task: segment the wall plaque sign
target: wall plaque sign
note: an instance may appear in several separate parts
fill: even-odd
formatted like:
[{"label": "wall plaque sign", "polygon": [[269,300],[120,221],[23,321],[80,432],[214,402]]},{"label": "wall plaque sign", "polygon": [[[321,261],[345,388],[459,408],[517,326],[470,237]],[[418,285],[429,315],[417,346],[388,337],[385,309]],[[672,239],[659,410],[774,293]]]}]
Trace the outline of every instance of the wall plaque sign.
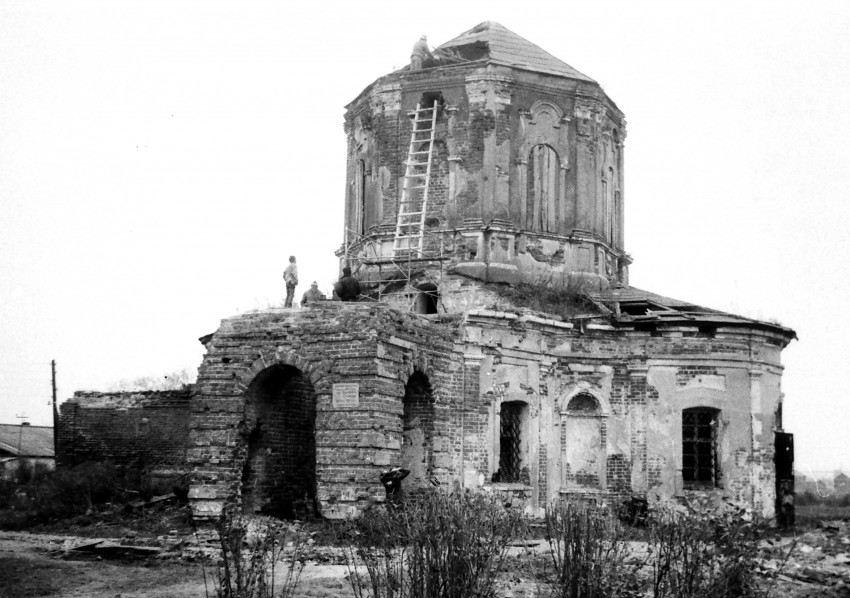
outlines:
[{"label": "wall plaque sign", "polygon": [[332,403],[334,408],[340,408],[355,407],[359,406],[359,383],[333,383]]}]

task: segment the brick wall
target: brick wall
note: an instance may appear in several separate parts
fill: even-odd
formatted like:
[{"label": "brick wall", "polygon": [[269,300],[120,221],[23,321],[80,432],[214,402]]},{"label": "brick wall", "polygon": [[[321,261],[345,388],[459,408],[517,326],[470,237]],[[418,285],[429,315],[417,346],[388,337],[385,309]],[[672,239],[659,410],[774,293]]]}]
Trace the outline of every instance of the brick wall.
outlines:
[{"label": "brick wall", "polygon": [[[454,376],[452,330],[416,315],[396,311],[383,304],[325,302],[304,310],[267,310],[227,319],[213,337],[199,372],[196,393],[192,402],[192,418],[188,458],[195,480],[190,496],[198,514],[215,514],[225,499],[255,493],[245,506],[256,507],[256,494],[263,500],[290,500],[282,494],[285,487],[296,486],[294,492],[305,493],[323,515],[333,517],[347,516],[383,499],[384,491],[379,479],[382,470],[402,464],[405,385],[415,371],[424,374],[433,388],[434,431],[428,460],[438,479],[450,459],[454,435],[442,438],[449,415]],[[305,385],[296,393],[301,429],[291,437],[307,447],[311,433],[315,443],[315,489],[297,479],[293,465],[310,459],[308,452],[291,452],[283,439],[275,445],[249,442],[254,417],[266,417],[273,422],[277,412],[269,400],[255,401],[253,388],[270,369],[283,367],[301,377]],[[309,405],[315,409],[315,426],[310,427]],[[341,384],[357,390],[343,398]],[[277,466],[269,466],[268,458],[285,460]],[[251,455],[266,449],[265,457]],[[268,406],[259,410],[251,404]]]},{"label": "brick wall", "polygon": [[58,465],[71,465],[89,461],[109,461],[117,465],[142,467],[149,469],[182,467],[185,463],[188,436],[191,387],[183,390],[109,393],[78,391],[73,397],[61,404],[56,457]]}]

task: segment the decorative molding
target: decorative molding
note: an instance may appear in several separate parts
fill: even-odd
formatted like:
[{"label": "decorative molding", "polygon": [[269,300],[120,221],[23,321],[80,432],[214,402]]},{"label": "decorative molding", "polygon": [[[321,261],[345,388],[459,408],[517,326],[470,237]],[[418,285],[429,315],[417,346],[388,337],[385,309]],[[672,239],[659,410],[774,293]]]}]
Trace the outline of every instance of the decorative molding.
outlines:
[{"label": "decorative molding", "polygon": [[471,82],[490,81],[508,83],[512,84],[515,83],[515,78],[494,74],[489,72],[487,73],[476,73],[468,75],[465,79],[467,83]]}]

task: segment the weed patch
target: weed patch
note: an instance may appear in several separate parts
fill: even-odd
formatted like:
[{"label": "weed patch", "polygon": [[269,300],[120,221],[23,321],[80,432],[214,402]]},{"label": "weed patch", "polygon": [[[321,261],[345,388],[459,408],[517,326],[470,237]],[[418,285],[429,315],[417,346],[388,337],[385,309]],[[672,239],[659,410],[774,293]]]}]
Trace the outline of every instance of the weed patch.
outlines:
[{"label": "weed patch", "polygon": [[353,522],[349,533],[351,546],[347,554],[350,584],[357,598],[489,598],[495,596],[497,576],[505,560],[509,543],[523,533],[524,521],[519,509],[504,506],[498,496],[483,493],[431,491],[410,499],[398,506],[390,505],[366,513],[360,521]]}]

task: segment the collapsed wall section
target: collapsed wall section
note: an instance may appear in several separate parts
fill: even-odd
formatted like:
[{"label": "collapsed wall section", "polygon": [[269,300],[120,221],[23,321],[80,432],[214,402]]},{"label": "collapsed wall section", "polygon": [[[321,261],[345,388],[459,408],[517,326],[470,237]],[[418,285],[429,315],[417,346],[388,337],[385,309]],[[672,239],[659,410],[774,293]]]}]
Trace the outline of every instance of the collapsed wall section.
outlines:
[{"label": "collapsed wall section", "polygon": [[74,396],[61,404],[56,456],[58,465],[74,465],[86,462],[108,462],[121,466],[136,467],[149,470],[181,468],[185,463],[189,426],[189,408],[192,389],[188,387],[181,390],[107,393],[82,391],[75,392]]}]

